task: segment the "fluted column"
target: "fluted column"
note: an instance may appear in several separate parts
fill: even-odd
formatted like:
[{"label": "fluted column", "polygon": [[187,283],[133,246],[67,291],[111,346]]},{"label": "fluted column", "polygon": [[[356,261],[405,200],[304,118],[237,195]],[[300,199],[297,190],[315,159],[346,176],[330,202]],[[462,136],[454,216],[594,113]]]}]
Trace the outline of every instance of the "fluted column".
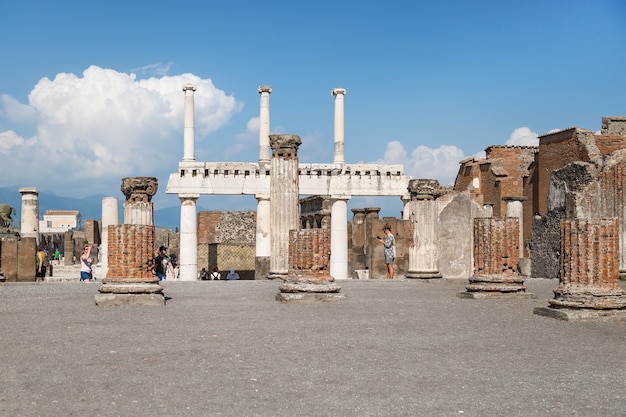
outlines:
[{"label": "fluted column", "polygon": [[289,267],[289,230],[299,230],[299,183],[297,151],[302,142],[298,135],[269,135],[272,152],[270,179],[270,208],[271,230],[271,245],[270,268],[268,279],[287,279]]},{"label": "fluted column", "polygon": [[332,90],[332,94],[335,98],[334,117],[334,159],[333,163],[338,164],[345,164],[344,149],[344,97],[346,93],[346,90],[342,88],[336,88]]},{"label": "fluted column", "polygon": [[190,83],[183,86],[183,90],[185,94],[184,115],[184,148],[183,161],[195,161],[195,123],[194,94],[196,87]]},{"label": "fluted column", "polygon": [[153,214],[153,204],[150,199],[156,194],[158,187],[158,180],[154,177],[127,177],[122,179],[121,190],[126,198],[124,205],[124,224],[143,225],[154,225]]},{"label": "fluted column", "polygon": [[23,187],[18,190],[22,195],[21,222],[20,237],[32,237],[36,239],[37,244],[39,244],[39,212],[38,193],[38,189],[33,187]]},{"label": "fluted column", "polygon": [[198,239],[197,232],[197,213],[196,204],[199,194],[179,194],[178,196],[181,202],[180,231],[179,279],[182,281],[196,281],[198,272],[198,260],[197,243]]},{"label": "fluted column", "polygon": [[330,268],[330,275],[337,280],[349,278],[348,271],[348,264],[347,217],[347,204],[348,198],[344,196],[331,196],[331,245]]},{"label": "fluted column", "polygon": [[410,180],[408,189],[412,200],[407,203],[405,214],[412,223],[413,233],[413,241],[409,248],[409,266],[406,277],[427,279],[434,278],[441,278],[442,274],[438,271],[438,233],[439,229],[436,197],[438,197],[439,182],[435,180]]},{"label": "fluted column", "polygon": [[101,258],[99,264],[100,271],[99,275],[106,278],[108,271],[108,229],[110,225],[115,225],[119,223],[119,203],[117,197],[102,197],[102,229],[100,251]]}]

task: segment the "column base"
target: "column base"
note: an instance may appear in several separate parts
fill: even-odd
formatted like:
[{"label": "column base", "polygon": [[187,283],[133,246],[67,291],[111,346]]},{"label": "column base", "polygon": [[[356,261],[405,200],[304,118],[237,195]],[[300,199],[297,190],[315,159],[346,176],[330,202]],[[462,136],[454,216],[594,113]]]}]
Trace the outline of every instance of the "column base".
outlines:
[{"label": "column base", "polygon": [[442,278],[442,274],[438,271],[434,270],[436,271],[408,271],[406,275],[407,280],[408,279],[435,279]]},{"label": "column base", "polygon": [[288,274],[287,272],[281,273],[283,272],[269,272],[267,275],[267,279],[272,280],[281,280],[286,281],[288,278]]},{"label": "column base", "polygon": [[533,312],[536,315],[568,321],[620,321],[618,322],[626,321],[626,310],[622,309],[616,310],[604,310],[582,309],[559,308],[549,307],[536,307]]},{"label": "column base", "polygon": [[125,294],[105,293],[95,294],[95,301],[96,305],[105,307],[127,305],[158,306],[165,306],[165,298],[162,293],[146,294]]},{"label": "column base", "polygon": [[489,292],[472,292],[466,291],[457,293],[457,298],[470,299],[476,299],[499,298],[512,298],[533,299],[537,299],[537,297],[534,293],[524,292],[508,292],[510,293],[493,291]]}]

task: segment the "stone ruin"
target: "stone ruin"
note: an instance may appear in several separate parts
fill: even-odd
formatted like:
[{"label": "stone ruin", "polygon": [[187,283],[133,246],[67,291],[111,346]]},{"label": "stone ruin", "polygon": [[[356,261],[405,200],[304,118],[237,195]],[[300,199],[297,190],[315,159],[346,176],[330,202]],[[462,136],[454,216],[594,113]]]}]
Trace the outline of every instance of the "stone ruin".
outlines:
[{"label": "stone ruin", "polygon": [[[152,274],[152,262],[155,255],[155,228],[153,224],[153,204],[151,200],[158,188],[157,179],[152,177],[138,177],[133,179],[125,178],[122,182],[122,192],[126,195],[127,199],[124,204],[125,224],[109,224],[106,231],[107,251],[107,274],[95,297],[95,303],[99,306],[115,306],[127,304],[158,306],[165,306],[164,289],[157,276]],[[103,217],[103,223],[108,223]]]}]

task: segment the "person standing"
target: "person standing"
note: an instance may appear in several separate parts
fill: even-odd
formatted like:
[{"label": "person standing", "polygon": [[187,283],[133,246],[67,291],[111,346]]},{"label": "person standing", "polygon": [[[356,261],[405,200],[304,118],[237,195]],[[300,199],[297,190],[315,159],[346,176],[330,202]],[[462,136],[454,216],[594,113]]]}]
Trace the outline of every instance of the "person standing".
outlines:
[{"label": "person standing", "polygon": [[46,268],[45,264],[46,256],[42,246],[39,246],[36,255],[36,272],[35,274],[37,282],[41,281],[45,281]]},{"label": "person standing", "polygon": [[379,242],[384,245],[385,249],[384,250],[385,261],[387,268],[387,279],[393,279],[394,271],[393,263],[395,259],[395,238],[391,231],[391,227],[389,223],[385,223],[383,230],[386,235],[384,241],[382,238],[378,237]]},{"label": "person standing", "polygon": [[157,276],[161,281],[166,279],[168,271],[173,274],[173,268],[169,258],[167,255],[167,250],[168,248],[164,246],[160,246],[157,254],[154,259],[154,271]]},{"label": "person standing", "polygon": [[80,266],[81,264],[80,272],[80,280],[83,282],[91,282],[93,277],[92,272],[92,259],[90,255],[91,249],[90,245],[86,245],[83,249],[80,256]]}]

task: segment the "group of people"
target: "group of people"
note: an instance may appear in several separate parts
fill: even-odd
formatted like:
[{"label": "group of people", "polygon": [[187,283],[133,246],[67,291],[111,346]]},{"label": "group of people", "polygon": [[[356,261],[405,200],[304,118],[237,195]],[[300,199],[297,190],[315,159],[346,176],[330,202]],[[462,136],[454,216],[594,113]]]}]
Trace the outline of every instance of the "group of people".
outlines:
[{"label": "group of people", "polygon": [[[198,280],[222,280],[221,275],[216,265],[209,275],[207,269],[203,267],[198,275]],[[239,280],[240,278],[239,274],[232,268],[225,278],[230,281],[235,280]]]},{"label": "group of people", "polygon": [[153,273],[158,277],[160,281],[166,280],[168,274],[175,279],[178,279],[178,270],[177,257],[175,254],[167,255],[168,248],[162,245],[159,248],[153,260]]}]

